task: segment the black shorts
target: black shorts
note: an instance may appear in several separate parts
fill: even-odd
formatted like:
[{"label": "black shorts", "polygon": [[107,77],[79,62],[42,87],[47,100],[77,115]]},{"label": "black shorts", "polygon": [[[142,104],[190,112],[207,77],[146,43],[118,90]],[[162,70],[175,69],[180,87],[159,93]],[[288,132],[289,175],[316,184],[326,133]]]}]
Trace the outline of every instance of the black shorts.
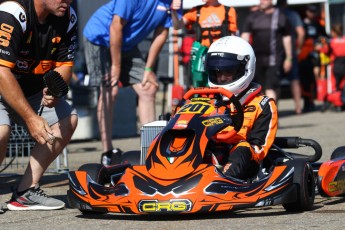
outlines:
[{"label": "black shorts", "polygon": [[254,81],[262,85],[263,91],[264,91],[268,89],[277,90],[280,88],[281,72],[281,67],[275,66],[258,66],[257,64],[255,74]]}]

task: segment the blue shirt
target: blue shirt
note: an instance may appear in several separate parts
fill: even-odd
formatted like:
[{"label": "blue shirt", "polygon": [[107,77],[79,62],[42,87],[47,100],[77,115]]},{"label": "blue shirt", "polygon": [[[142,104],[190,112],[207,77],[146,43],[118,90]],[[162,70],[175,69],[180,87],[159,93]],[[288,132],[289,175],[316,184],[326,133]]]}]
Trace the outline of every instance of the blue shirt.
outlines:
[{"label": "blue shirt", "polygon": [[[122,51],[129,51],[144,39],[159,26],[162,26],[166,28],[172,27],[172,19],[169,10],[172,0],[112,0],[98,9],[90,18],[83,30],[83,34],[87,40],[94,44],[109,47],[110,45],[110,26],[114,15],[117,15],[128,22],[123,29],[123,36]],[[178,16],[182,18],[182,10],[178,11]]]}]

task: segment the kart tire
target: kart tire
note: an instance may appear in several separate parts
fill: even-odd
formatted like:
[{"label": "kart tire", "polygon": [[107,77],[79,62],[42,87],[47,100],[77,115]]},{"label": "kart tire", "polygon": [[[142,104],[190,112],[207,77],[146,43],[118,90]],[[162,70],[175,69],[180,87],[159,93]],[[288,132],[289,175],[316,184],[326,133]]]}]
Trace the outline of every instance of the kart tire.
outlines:
[{"label": "kart tire", "polygon": [[122,153],[121,159],[122,163],[130,163],[132,165],[140,165],[141,153],[140,151],[130,151]]},{"label": "kart tire", "polygon": [[345,146],[341,146],[339,147],[338,147],[332,152],[331,157],[330,159],[332,160],[336,158],[345,157]]},{"label": "kart tire", "polygon": [[297,198],[295,202],[282,204],[286,211],[297,212],[310,211],[313,207],[315,196],[315,188],[316,186],[315,179],[311,165],[306,161],[302,159],[296,159],[293,163],[295,169],[294,173],[293,182],[296,186]]},{"label": "kart tire", "polygon": [[[104,167],[102,164],[96,163],[88,163],[90,164],[85,164],[81,166],[78,170],[79,171],[84,171],[90,176],[92,180],[99,184],[103,185],[106,183],[107,179],[106,170],[105,172]],[[85,210],[79,209],[79,211],[86,215],[91,214],[104,214],[108,212],[106,209]]]},{"label": "kart tire", "polygon": [[96,163],[88,163],[90,164],[85,164],[81,166],[78,170],[79,171],[85,171],[90,176],[92,180],[99,184],[104,185],[107,181],[108,178],[107,177],[106,170],[104,170],[104,166],[102,164]]}]

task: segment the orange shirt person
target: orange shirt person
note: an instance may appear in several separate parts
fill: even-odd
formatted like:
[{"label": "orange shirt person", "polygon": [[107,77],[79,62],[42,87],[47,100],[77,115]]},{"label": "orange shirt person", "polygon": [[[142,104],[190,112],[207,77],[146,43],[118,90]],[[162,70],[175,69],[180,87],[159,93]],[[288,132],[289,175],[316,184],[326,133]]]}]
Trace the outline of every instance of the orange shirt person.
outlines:
[{"label": "orange shirt person", "polygon": [[201,45],[209,47],[211,43],[224,36],[232,35],[236,34],[237,30],[237,15],[235,9],[232,7],[227,7],[219,3],[218,0],[202,0],[206,3],[200,6],[194,7],[183,16],[183,22],[188,29],[193,29],[196,37],[196,41],[200,41]]}]

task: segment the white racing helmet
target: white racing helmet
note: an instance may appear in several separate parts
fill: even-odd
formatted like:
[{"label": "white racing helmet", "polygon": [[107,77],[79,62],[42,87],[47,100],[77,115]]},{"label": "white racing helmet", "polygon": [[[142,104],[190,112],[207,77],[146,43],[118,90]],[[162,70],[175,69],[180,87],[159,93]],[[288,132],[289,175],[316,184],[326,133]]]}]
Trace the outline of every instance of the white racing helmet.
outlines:
[{"label": "white racing helmet", "polygon": [[[254,77],[255,72],[256,58],[253,50],[250,44],[245,40],[239,37],[235,36],[227,36],[222,38],[221,38],[211,44],[207,54],[205,66],[207,71],[209,75],[208,79],[208,83],[210,87],[221,87],[231,92],[236,95],[240,93],[248,87]],[[222,85],[217,82],[216,71],[229,71],[233,73],[233,81]]]}]

